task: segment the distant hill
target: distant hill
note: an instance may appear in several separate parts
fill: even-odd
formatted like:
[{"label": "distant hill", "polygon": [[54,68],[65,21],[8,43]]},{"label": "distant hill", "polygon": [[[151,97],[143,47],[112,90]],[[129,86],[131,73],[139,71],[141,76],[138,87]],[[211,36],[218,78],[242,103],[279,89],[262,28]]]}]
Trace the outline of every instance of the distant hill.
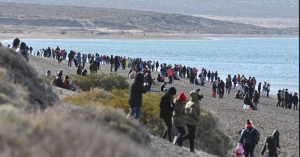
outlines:
[{"label": "distant hill", "polygon": [[159,1],[155,0],[92,0],[36,0],[0,0],[0,1],[5,2],[29,3],[34,4],[62,5],[82,6],[87,7],[115,8],[120,9],[127,9],[145,11],[150,11],[167,13],[178,14],[186,14],[208,15],[219,16],[242,17],[248,17],[271,18],[299,18],[299,0],[163,0]]},{"label": "distant hill", "polygon": [[[14,29],[26,26],[62,27],[73,27],[83,29],[90,29],[107,28],[113,30],[137,30],[141,32],[160,33],[168,33],[172,34],[176,33],[189,34],[234,34],[269,35],[299,35],[299,27],[281,28],[283,29],[275,28],[268,28],[256,26],[248,24],[237,23],[226,21],[207,19],[209,18],[197,17],[188,15],[159,13],[147,11],[139,11],[119,9],[98,8],[92,7],[80,7],[56,5],[48,5],[13,3],[6,3],[0,2],[0,26],[6,27],[1,32],[6,33],[7,29]],[[19,25],[15,28],[10,26],[12,25]]]}]

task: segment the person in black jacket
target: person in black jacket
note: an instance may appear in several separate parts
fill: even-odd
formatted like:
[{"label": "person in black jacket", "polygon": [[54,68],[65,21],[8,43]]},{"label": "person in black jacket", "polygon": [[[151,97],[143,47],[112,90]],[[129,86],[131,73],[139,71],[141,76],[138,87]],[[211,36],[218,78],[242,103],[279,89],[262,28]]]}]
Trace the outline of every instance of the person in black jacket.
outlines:
[{"label": "person in black jacket", "polygon": [[262,157],[267,149],[267,157],[278,157],[278,152],[280,148],[279,141],[279,136],[280,134],[278,130],[274,130],[272,134],[272,136],[268,136],[265,140],[264,145],[261,151],[261,152]]},{"label": "person in black jacket", "polygon": [[147,92],[147,90],[143,84],[144,80],[144,75],[141,73],[137,73],[137,74],[135,77],[134,81],[131,85],[130,91],[130,95],[128,101],[128,102],[130,106],[130,111],[128,115],[127,114],[127,119],[132,119],[134,116],[135,122],[137,122],[138,124],[140,115],[140,109],[142,105],[142,94]]},{"label": "person in black jacket", "polygon": [[296,91],[293,96],[293,104],[294,104],[293,108],[294,110],[298,110],[298,100],[299,102],[298,97]]},{"label": "person in black jacket", "polygon": [[219,98],[222,99],[224,94],[225,83],[224,83],[222,79],[218,85],[219,94]]},{"label": "person in black jacket", "polygon": [[253,110],[257,110],[260,96],[259,95],[256,89],[255,91],[254,89],[253,100],[254,105]]},{"label": "person in black jacket", "polygon": [[248,93],[247,92],[244,98],[244,105],[248,105],[252,108],[250,109],[253,109],[253,103],[252,103]]},{"label": "person in black jacket", "polygon": [[146,81],[147,84],[147,91],[150,92],[152,85],[153,83],[155,85],[151,75],[151,73],[150,68],[147,72],[146,76],[144,76],[148,78],[146,78],[147,82]]},{"label": "person in black jacket", "polygon": [[176,94],[176,88],[174,87],[170,87],[167,92],[167,93],[164,94],[161,99],[160,102],[159,107],[160,105],[160,119],[161,117],[164,121],[167,127],[167,128],[164,132],[163,136],[164,140],[168,135],[168,141],[171,142],[172,142],[171,132],[172,128],[172,122],[173,108],[174,104],[173,99]]},{"label": "person in black jacket", "polygon": [[260,137],[260,133],[253,127],[252,122],[253,121],[247,120],[246,126],[245,127],[241,132],[241,136],[239,142],[239,143],[243,143],[245,152],[245,157],[248,157],[250,153],[250,157],[253,157],[253,153],[255,148],[255,145],[258,144],[259,139]]},{"label": "person in black jacket", "polygon": [[278,101],[276,106],[280,106],[281,101],[281,97],[280,96],[281,90],[278,90],[277,97],[277,99]]},{"label": "person in black jacket", "polygon": [[56,75],[58,76],[54,79],[55,86],[62,88],[64,88],[62,77],[63,74],[60,72]]},{"label": "person in black jacket", "polygon": [[111,64],[110,68],[110,72],[113,72],[113,66],[115,62],[113,55],[111,55],[110,60],[110,66]]}]

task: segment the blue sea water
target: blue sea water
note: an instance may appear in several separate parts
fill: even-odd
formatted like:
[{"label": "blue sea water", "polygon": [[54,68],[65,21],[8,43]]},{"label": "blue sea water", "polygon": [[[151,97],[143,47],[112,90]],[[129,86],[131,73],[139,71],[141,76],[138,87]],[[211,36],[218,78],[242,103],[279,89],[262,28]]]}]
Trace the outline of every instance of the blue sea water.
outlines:
[{"label": "blue sea water", "polygon": [[[144,60],[159,61],[159,63],[176,64],[181,64],[186,66],[195,67],[200,70],[203,67],[210,71],[218,71],[220,78],[224,80],[229,73],[231,76],[239,74],[244,75],[248,78],[250,76],[256,78],[257,82],[268,81],[271,85],[271,94],[276,94],[279,89],[289,89],[290,92],[295,92],[299,93],[299,38],[213,38],[209,40],[60,40],[48,39],[46,40],[22,39],[28,46],[32,46],[35,52],[40,49],[49,47],[54,48],[59,47],[68,51],[72,50],[83,53],[98,53],[101,55],[113,55],[124,56],[132,58],[141,58]],[[11,44],[12,40],[1,41],[3,45]]]}]

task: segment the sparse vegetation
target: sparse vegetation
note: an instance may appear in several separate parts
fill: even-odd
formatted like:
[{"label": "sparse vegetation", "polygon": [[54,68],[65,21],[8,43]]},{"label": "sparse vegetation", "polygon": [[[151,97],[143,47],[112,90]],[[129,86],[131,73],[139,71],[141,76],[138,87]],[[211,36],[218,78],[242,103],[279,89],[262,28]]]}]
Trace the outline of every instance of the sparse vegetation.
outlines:
[{"label": "sparse vegetation", "polygon": [[82,90],[84,91],[88,91],[92,88],[102,88],[108,91],[110,91],[115,87],[119,89],[128,89],[129,87],[129,83],[127,82],[125,77],[116,73],[112,73],[106,74],[102,73],[98,74],[94,74],[92,73],[87,76],[83,76],[74,74],[71,74],[69,77],[73,79],[75,84]]},{"label": "sparse vegetation", "polygon": [[50,109],[48,112],[34,115],[25,114],[9,105],[2,105],[0,108],[0,136],[1,156],[9,156],[22,157],[37,156],[42,157],[57,156],[88,157],[101,156],[106,157],[141,156],[151,157],[156,156],[162,156],[158,151],[157,153],[147,146],[150,142],[148,134],[143,128],[126,120],[124,115],[117,111],[107,108],[98,109],[94,108],[78,108],[73,110],[73,113],[66,113],[56,108]]},{"label": "sparse vegetation", "polygon": [[[0,93],[2,94],[1,98],[3,102],[9,103],[17,107],[23,108],[29,111],[45,110],[48,106],[53,106],[58,99],[58,96],[53,92],[51,87],[45,84],[41,78],[37,77],[37,73],[33,67],[29,64],[21,54],[13,52],[12,50],[4,47],[0,47],[0,74],[1,72],[0,81]],[[7,99],[5,98],[9,98],[9,102]]]},{"label": "sparse vegetation", "polygon": [[[229,148],[229,137],[219,130],[217,126],[217,119],[212,113],[205,109],[201,109],[201,120],[199,126],[197,129],[196,139],[195,141],[196,149],[200,149],[215,155],[221,156],[225,156]],[[129,106],[128,102],[129,90],[127,89],[125,90],[113,88],[111,92],[106,91],[102,89],[93,89],[86,92],[68,96],[62,100],[72,104],[81,106],[85,106],[89,104],[98,104],[95,106],[100,106],[102,105],[112,107],[121,111],[126,115],[129,111]],[[143,105],[141,109],[141,116],[140,123],[148,129],[151,134],[161,136],[165,128],[165,124],[159,117],[159,104],[162,93],[158,94],[154,93],[146,93],[143,97]],[[173,129],[173,136],[177,135],[177,131],[175,127]]]}]

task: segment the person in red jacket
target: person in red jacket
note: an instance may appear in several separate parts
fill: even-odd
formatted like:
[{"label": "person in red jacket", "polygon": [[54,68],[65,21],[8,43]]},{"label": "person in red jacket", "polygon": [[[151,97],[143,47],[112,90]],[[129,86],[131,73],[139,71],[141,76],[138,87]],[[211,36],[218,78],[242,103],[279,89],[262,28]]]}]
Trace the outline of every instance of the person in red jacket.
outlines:
[{"label": "person in red jacket", "polygon": [[63,81],[63,84],[64,88],[74,91],[76,91],[76,87],[74,85],[73,81],[69,81],[69,79],[68,75],[65,75],[65,77]]}]

